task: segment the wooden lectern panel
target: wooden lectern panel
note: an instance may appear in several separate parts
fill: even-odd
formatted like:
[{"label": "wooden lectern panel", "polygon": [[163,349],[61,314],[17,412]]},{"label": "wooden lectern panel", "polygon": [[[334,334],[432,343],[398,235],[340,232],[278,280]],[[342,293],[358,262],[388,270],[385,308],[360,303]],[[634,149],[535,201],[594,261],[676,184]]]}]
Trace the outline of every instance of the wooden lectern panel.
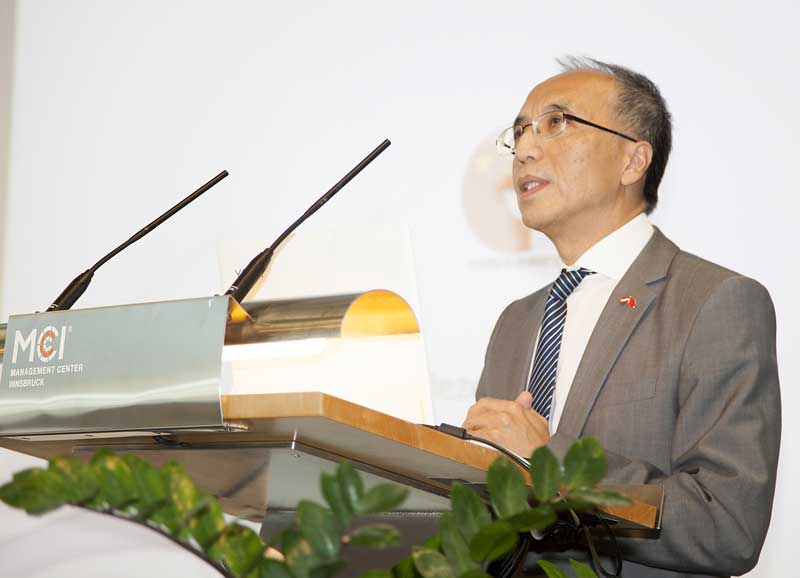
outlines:
[{"label": "wooden lectern panel", "polygon": [[494,450],[461,440],[421,425],[412,423],[321,393],[294,393],[222,396],[223,414],[230,425],[247,427],[247,436],[267,435],[271,438],[297,439],[306,444],[336,453],[344,453],[354,459],[394,471],[403,472],[413,478],[461,478],[472,483],[485,483],[485,471],[499,454]]},{"label": "wooden lectern panel", "polygon": [[[201,444],[230,444],[254,442],[299,440],[333,452],[346,449],[365,456],[376,456],[380,461],[395,464],[399,460],[386,449],[403,450],[403,446],[412,449],[417,457],[420,452],[430,454],[433,461],[442,460],[456,464],[474,475],[479,471],[484,472],[498,453],[494,450],[465,442],[423,426],[411,423],[322,393],[302,393],[235,395],[222,396],[223,417],[235,431],[203,432],[172,432],[169,437],[176,443]],[[73,446],[102,446],[124,444],[156,444],[152,436],[133,433],[126,438],[116,434],[97,433],[72,436],[33,436],[14,438],[0,438],[0,446],[38,457],[47,458],[70,452]],[[415,465],[411,471],[422,470]]]},{"label": "wooden lectern panel", "polygon": [[[201,486],[213,492],[215,487],[228,487],[235,474],[232,464],[248,459],[257,465],[265,458],[257,456],[271,448],[303,448],[298,454],[320,457],[333,461],[348,459],[364,470],[434,494],[446,495],[450,481],[457,480],[472,484],[485,484],[487,467],[501,454],[494,450],[444,434],[419,424],[415,424],[318,392],[301,393],[234,395],[222,396],[223,416],[231,431],[177,431],[159,436],[136,433],[122,436],[118,433],[76,435],[67,440],[56,436],[32,436],[25,438],[0,438],[0,447],[43,458],[72,453],[88,457],[98,447],[108,447],[117,451],[131,451],[161,461],[176,456],[195,456],[190,472]],[[612,514],[649,528],[658,526],[656,505],[637,500],[632,507],[608,509]],[[257,500],[248,499],[247,507],[250,512],[268,504],[265,495]]]}]

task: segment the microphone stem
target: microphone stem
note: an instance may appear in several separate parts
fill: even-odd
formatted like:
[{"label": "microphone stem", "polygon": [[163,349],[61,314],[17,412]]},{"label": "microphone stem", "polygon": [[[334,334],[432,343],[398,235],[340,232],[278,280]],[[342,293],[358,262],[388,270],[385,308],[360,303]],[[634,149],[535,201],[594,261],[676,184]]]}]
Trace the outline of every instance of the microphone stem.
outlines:
[{"label": "microphone stem", "polygon": [[90,270],[95,271],[120,252],[146,235],[186,206],[195,200],[230,174],[224,170],[156,219],[144,227],[119,246],[98,261]]},{"label": "microphone stem", "polygon": [[230,174],[224,170],[167,211],[102,258],[89,269],[74,279],[47,309],[47,311],[68,310],[80,297],[88,287],[95,272],[104,264],[123,250],[146,235],[226,177]]},{"label": "microphone stem", "polygon": [[326,203],[391,144],[387,138],[371,152],[329,190],[305,211],[302,216],[292,223],[270,246],[257,256],[248,264],[226,292],[225,294],[233,297],[240,304],[266,270],[274,252],[291,233]]},{"label": "microphone stem", "polygon": [[309,209],[280,235],[270,247],[275,251],[281,243],[301,224],[317,211],[347,184],[391,144],[390,140],[386,139],[371,152],[329,190],[312,205]]}]

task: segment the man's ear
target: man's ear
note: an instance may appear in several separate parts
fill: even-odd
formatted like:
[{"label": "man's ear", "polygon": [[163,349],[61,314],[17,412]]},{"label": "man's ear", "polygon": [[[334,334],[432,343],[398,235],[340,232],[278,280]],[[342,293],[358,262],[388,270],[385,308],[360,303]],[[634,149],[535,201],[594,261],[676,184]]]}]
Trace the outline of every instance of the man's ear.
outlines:
[{"label": "man's ear", "polygon": [[643,141],[637,141],[629,144],[628,153],[628,162],[621,176],[621,183],[625,186],[631,185],[644,178],[647,170],[651,163],[653,151],[650,143]]}]

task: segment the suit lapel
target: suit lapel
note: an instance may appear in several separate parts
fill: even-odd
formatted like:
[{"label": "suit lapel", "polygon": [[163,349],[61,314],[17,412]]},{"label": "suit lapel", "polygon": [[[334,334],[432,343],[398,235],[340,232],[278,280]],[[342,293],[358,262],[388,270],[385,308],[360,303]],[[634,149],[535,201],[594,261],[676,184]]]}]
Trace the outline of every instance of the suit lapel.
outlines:
[{"label": "suit lapel", "polygon": [[[613,291],[598,320],[577,370],[559,423],[558,430],[576,438],[580,436],[593,405],[610,371],[635,328],[647,313],[658,294],[657,282],[665,277],[671,263],[678,251],[677,247],[656,228],[653,236]],[[620,299],[633,295],[637,307],[632,308],[620,303]]]},{"label": "suit lapel", "polygon": [[506,398],[514,400],[521,390],[526,389],[531,362],[536,343],[537,333],[543,319],[546,297],[552,284],[523,299],[526,307],[524,315],[508,320],[515,325],[509,329],[509,334],[517,336],[513,341],[514,348],[509,361],[509,379],[504,383],[508,390]]}]

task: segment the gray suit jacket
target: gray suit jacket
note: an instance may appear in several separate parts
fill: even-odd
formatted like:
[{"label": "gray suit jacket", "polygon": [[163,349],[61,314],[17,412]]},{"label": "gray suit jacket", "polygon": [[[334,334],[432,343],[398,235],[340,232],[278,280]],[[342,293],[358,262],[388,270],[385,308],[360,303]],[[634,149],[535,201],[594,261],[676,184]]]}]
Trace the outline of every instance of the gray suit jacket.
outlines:
[{"label": "gray suit jacket", "polygon": [[[781,415],[775,341],[775,314],[769,295],[759,283],[684,252],[657,230],[614,290],[593,331],[569,392],[557,431],[548,445],[561,459],[569,445],[582,436],[595,436],[608,451],[607,483],[664,484],[665,498],[660,539],[653,541],[629,539],[621,541],[625,560],[622,577],[728,576],[744,573],[755,565],[769,525],[777,468]],[[477,395],[511,400],[524,388],[549,286],[509,305],[502,314],[491,337]],[[619,303],[619,299],[632,294],[638,304],[634,309]]]}]

